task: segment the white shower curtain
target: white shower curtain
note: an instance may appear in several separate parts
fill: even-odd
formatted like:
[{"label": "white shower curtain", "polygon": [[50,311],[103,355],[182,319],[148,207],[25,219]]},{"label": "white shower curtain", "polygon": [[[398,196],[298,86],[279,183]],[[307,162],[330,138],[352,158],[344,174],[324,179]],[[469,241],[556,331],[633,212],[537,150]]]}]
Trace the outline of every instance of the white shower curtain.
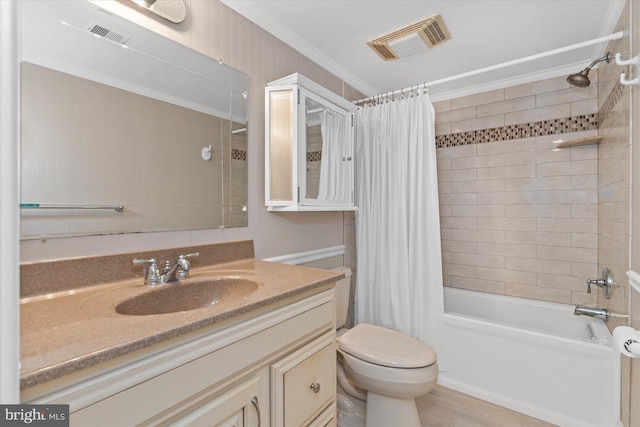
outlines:
[{"label": "white shower curtain", "polygon": [[404,97],[397,100],[360,108],[357,114],[356,153],[356,185],[359,211],[356,217],[357,252],[356,323],[365,322],[394,329],[416,337],[437,350],[443,319],[443,288],[434,124],[434,110],[427,92]]}]

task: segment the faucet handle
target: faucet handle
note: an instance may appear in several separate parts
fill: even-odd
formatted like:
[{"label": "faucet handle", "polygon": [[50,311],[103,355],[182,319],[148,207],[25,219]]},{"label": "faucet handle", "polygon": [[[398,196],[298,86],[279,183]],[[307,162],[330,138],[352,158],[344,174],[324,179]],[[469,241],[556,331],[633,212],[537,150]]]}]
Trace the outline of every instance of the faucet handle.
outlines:
[{"label": "faucet handle", "polygon": [[133,265],[148,264],[148,267],[145,267],[144,270],[145,276],[144,283],[153,285],[161,282],[161,277],[160,272],[156,262],[157,262],[155,258],[149,259],[134,259],[132,262]]},{"label": "faucet handle", "polygon": [[181,259],[190,258],[199,257],[199,252],[194,252],[196,253],[192,253],[184,255],[180,255],[179,258]]},{"label": "faucet handle", "polygon": [[177,262],[180,268],[177,273],[179,280],[188,279],[190,275],[189,271],[190,269],[190,263],[186,258],[191,258],[198,257],[200,253],[196,252],[191,254],[183,255],[179,255]]}]

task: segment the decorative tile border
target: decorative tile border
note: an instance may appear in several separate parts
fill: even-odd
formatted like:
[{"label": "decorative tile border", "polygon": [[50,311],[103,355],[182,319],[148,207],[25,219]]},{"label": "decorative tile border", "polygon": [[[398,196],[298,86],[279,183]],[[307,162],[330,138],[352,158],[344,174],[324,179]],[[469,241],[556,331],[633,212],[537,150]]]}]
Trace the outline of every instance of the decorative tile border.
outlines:
[{"label": "decorative tile border", "polygon": [[312,152],[307,152],[307,162],[314,162],[321,161],[322,152],[320,151],[314,151]]},{"label": "decorative tile border", "polygon": [[247,159],[247,152],[246,150],[232,149],[231,152],[231,156],[232,160],[237,160],[246,161]]}]

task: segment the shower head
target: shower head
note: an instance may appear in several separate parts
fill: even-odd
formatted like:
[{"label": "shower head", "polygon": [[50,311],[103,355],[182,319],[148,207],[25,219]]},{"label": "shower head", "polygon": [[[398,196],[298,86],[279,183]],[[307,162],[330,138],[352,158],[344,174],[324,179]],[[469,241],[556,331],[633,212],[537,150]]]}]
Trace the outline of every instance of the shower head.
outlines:
[{"label": "shower head", "polygon": [[597,59],[592,62],[588,67],[578,73],[574,74],[568,76],[566,80],[571,85],[582,88],[590,86],[590,81],[588,75],[591,69],[598,63],[604,61],[608,63],[611,61],[612,57],[611,53],[607,52],[605,56]]}]

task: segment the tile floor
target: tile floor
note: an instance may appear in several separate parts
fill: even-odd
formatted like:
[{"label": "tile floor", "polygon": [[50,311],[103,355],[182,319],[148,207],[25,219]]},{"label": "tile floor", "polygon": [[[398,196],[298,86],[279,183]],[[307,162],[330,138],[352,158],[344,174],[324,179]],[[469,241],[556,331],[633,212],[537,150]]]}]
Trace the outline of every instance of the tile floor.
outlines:
[{"label": "tile floor", "polygon": [[432,392],[422,397],[416,399],[417,406],[422,423],[422,427],[549,427],[554,425],[475,398],[441,386],[437,386]]}]

